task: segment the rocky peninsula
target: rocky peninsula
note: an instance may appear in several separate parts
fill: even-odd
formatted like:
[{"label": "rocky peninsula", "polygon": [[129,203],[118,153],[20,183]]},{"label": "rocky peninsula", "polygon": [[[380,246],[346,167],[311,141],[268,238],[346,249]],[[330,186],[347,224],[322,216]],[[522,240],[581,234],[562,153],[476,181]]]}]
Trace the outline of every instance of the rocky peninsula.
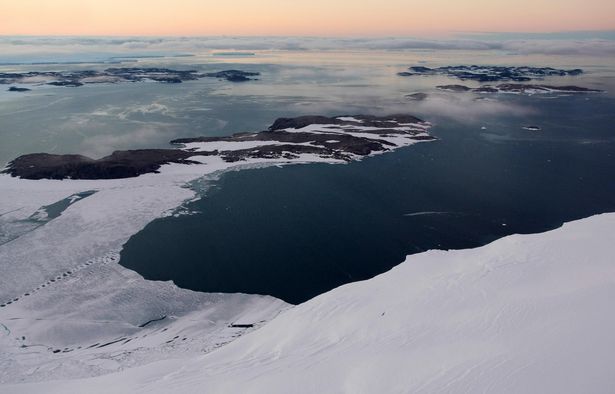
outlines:
[{"label": "rocky peninsula", "polygon": [[171,141],[178,148],[172,149],[146,149],[117,151],[106,157],[95,159],[80,155],[64,155],[41,153],[23,155],[12,161],[3,172],[13,176],[28,179],[112,179],[136,177],[142,174],[157,172],[162,165],[171,163],[188,164],[201,164],[200,157],[215,156],[228,163],[246,161],[268,162],[317,161],[348,162],[370,155],[389,151],[418,142],[436,140],[429,133],[430,123],[410,115],[398,114],[386,116],[363,115],[330,117],[322,116],[307,116],[277,119],[268,130],[249,133],[240,133],[229,136],[184,138]]},{"label": "rocky peninsula", "polygon": [[102,71],[90,70],[66,71],[35,71],[19,73],[0,73],[0,84],[49,85],[53,86],[76,87],[86,84],[107,83],[137,82],[150,81],[165,83],[178,83],[205,78],[217,78],[232,82],[243,82],[255,79],[250,77],[261,75],[257,72],[249,72],[238,70],[227,70],[211,73],[199,73],[195,70],[177,70],[165,68],[143,67],[130,67],[128,68],[108,68]]},{"label": "rocky peninsula", "polygon": [[468,92],[481,93],[506,93],[530,95],[537,94],[545,94],[564,93],[571,94],[594,93],[599,93],[604,92],[601,90],[593,89],[570,85],[564,86],[559,86],[540,84],[521,84],[505,83],[507,84],[489,85],[484,85],[477,88],[473,88],[463,85],[444,85],[436,86],[437,89],[444,91],[459,93]]},{"label": "rocky peninsula", "polygon": [[549,67],[511,66],[492,66],[470,65],[459,65],[455,66],[447,66],[435,68],[420,66],[409,67],[408,71],[398,73],[399,76],[407,77],[421,75],[443,75],[457,78],[463,80],[472,80],[480,82],[495,82],[502,81],[525,82],[551,76],[576,76],[583,73],[583,69],[572,69],[568,70]]}]

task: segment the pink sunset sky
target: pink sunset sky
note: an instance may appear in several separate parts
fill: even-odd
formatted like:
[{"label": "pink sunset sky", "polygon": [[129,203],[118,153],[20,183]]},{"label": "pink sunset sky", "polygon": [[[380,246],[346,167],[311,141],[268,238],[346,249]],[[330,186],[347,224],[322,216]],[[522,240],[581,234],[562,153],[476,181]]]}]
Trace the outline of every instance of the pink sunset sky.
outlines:
[{"label": "pink sunset sky", "polygon": [[615,30],[615,0],[344,0],[172,0],[0,0],[0,35],[294,35],[317,36],[348,35],[415,35],[465,31],[480,32],[550,32],[584,30]]}]

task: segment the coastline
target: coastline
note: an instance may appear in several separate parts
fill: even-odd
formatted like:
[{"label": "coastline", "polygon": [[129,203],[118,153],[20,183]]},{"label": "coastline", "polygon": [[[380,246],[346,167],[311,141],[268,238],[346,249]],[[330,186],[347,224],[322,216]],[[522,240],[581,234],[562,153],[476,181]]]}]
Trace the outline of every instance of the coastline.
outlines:
[{"label": "coastline", "polygon": [[443,251],[435,250],[412,256],[390,271],[369,280],[345,285],[288,310],[259,330],[204,356],[162,361],[101,377],[4,386],[16,393],[43,390],[47,392],[85,391],[95,392],[202,392],[204,387],[213,392],[232,392],[250,387],[253,392],[337,392],[347,390],[426,391],[470,389],[476,391],[495,389],[500,392],[539,391],[577,392],[582,389],[601,391],[613,384],[611,344],[615,321],[608,312],[615,267],[611,261],[615,215],[610,213],[567,223],[558,229],[539,234],[509,236],[475,249]]},{"label": "coastline", "polygon": [[[253,295],[200,293],[178,288],[171,282],[155,282],[146,280],[136,273],[119,265],[116,257],[125,242],[152,220],[173,213],[186,202],[197,198],[197,193],[185,186],[205,176],[215,177],[227,171],[264,166],[317,163],[340,164],[348,161],[311,154],[303,154],[291,160],[283,157],[265,158],[247,158],[242,161],[227,162],[221,156],[191,156],[198,164],[167,164],[160,167],[159,173],[150,173],[131,178],[99,180],[28,180],[0,174],[0,187],[3,191],[0,209],[7,221],[26,220],[41,208],[84,191],[96,191],[86,198],[74,201],[57,217],[31,232],[25,233],[0,246],[0,259],[4,274],[0,281],[0,320],[10,332],[0,342],[4,357],[0,362],[8,366],[0,376],[0,383],[49,379],[45,366],[55,363],[57,371],[65,370],[82,377],[110,373],[131,365],[147,363],[187,352],[195,354],[209,351],[253,329],[238,331],[228,326],[235,321],[260,326],[289,306],[284,302],[269,296]],[[174,330],[185,331],[187,324],[195,314],[206,320],[214,318],[212,325],[190,339],[171,334]],[[81,354],[86,354],[105,361],[95,368],[83,361]],[[144,322],[155,321],[162,316],[172,316],[153,325],[142,326]],[[405,140],[405,145],[411,145],[421,140]],[[32,360],[30,348],[39,356]],[[75,316],[75,305],[80,305],[79,313]],[[170,348],[161,352],[160,346]],[[23,375],[24,370],[34,371]]]}]

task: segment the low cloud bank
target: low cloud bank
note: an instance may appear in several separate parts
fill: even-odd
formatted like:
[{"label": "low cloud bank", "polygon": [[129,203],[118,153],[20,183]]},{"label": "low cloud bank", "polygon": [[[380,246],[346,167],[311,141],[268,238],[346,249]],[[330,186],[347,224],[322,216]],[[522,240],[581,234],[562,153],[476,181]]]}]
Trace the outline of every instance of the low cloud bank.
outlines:
[{"label": "low cloud bank", "polygon": [[49,59],[71,61],[74,52],[80,52],[82,57],[88,61],[104,61],[117,56],[128,55],[178,55],[196,53],[211,50],[229,49],[234,50],[279,50],[296,51],[350,49],[359,50],[363,49],[400,51],[409,50],[455,50],[502,51],[514,54],[581,55],[590,56],[615,56],[615,39],[602,36],[573,39],[567,37],[563,39],[531,38],[494,39],[490,36],[472,35],[470,39],[465,36],[460,38],[440,39],[404,38],[332,38],[298,37],[178,37],[159,38],[139,37],[114,38],[62,37],[0,37],[0,63],[27,61],[34,62]]}]

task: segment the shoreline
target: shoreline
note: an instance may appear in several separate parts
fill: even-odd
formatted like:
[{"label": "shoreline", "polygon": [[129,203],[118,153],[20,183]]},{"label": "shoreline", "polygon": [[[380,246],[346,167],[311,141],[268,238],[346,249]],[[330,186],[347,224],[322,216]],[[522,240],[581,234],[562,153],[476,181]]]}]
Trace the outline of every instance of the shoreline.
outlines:
[{"label": "shoreline", "polygon": [[[119,265],[116,259],[104,257],[110,253],[117,254],[130,237],[156,218],[171,214],[187,202],[199,197],[188,185],[204,177],[218,177],[226,172],[264,166],[319,163],[340,164],[348,161],[311,154],[303,154],[296,158],[247,158],[242,161],[228,162],[219,156],[196,156],[200,164],[188,165],[174,163],[161,166],[159,171],[130,178],[99,180],[30,180],[0,174],[0,187],[3,191],[0,208],[4,220],[13,222],[24,220],[41,208],[85,191],[96,191],[86,198],[77,199],[56,217],[30,232],[25,233],[0,246],[0,260],[4,274],[0,281],[1,302],[6,306],[0,308],[0,320],[11,333],[10,337],[0,337],[0,347],[4,356],[0,361],[10,366],[0,374],[0,382],[48,380],[45,365],[54,365],[58,372],[68,368],[78,376],[93,376],[108,373],[134,365],[141,365],[188,352],[200,353],[217,348],[216,342],[233,340],[254,328],[238,330],[229,325],[257,324],[255,329],[289,306],[284,302],[269,296],[256,295],[203,293],[180,289],[171,282],[148,281],[136,272]],[[197,330],[188,317],[197,314],[200,320],[216,315],[210,328]],[[85,363],[81,354],[101,360],[101,366],[93,367]],[[194,337],[175,337],[177,330],[190,330]],[[159,319],[162,315],[171,317],[143,327],[143,322]],[[33,350],[38,354],[36,361],[29,355]],[[422,141],[406,140],[406,146]],[[28,319],[10,320],[21,315]]]},{"label": "shoreline", "polygon": [[[479,248],[446,251],[434,250],[411,256],[389,271],[368,280],[344,285],[284,312],[258,330],[207,355],[167,359],[95,378],[56,377],[55,381],[4,385],[14,393],[44,389],[49,392],[83,391],[96,392],[165,392],[176,389],[186,392],[199,392],[205,383],[209,389],[235,391],[249,383],[256,391],[286,392],[300,381],[300,392],[308,392],[316,387],[323,392],[337,392],[358,369],[363,371],[360,387],[385,388],[390,381],[405,381],[404,387],[451,387],[449,378],[469,370],[454,381],[455,387],[493,388],[505,383],[511,367],[521,366],[545,353],[551,355],[532,367],[519,369],[525,378],[515,381],[527,388],[569,387],[570,382],[556,379],[564,365],[573,381],[586,387],[589,371],[598,371],[591,382],[601,388],[612,378],[607,367],[613,355],[604,349],[595,360],[567,351],[572,342],[581,354],[591,353],[602,339],[608,341],[615,319],[603,320],[609,304],[600,289],[611,289],[608,272],[614,272],[607,253],[599,252],[611,248],[615,213],[606,213],[566,223],[557,229],[537,234],[507,236]],[[446,344],[467,350],[452,359],[449,352],[437,351]],[[579,260],[586,250],[592,251],[593,258],[582,264]],[[486,357],[493,361],[493,368],[478,368]],[[414,365],[413,374],[398,365]],[[591,327],[592,337],[578,335]],[[569,311],[571,300],[575,300],[575,314]],[[312,358],[305,360],[306,349],[311,349]],[[419,346],[411,338],[422,338]],[[249,325],[238,321],[237,328]],[[518,320],[518,310],[525,311]],[[602,324],[593,322],[601,316]],[[442,361],[425,363],[425,359]],[[473,372],[477,367],[481,379]],[[553,302],[560,307],[553,310]]]}]

